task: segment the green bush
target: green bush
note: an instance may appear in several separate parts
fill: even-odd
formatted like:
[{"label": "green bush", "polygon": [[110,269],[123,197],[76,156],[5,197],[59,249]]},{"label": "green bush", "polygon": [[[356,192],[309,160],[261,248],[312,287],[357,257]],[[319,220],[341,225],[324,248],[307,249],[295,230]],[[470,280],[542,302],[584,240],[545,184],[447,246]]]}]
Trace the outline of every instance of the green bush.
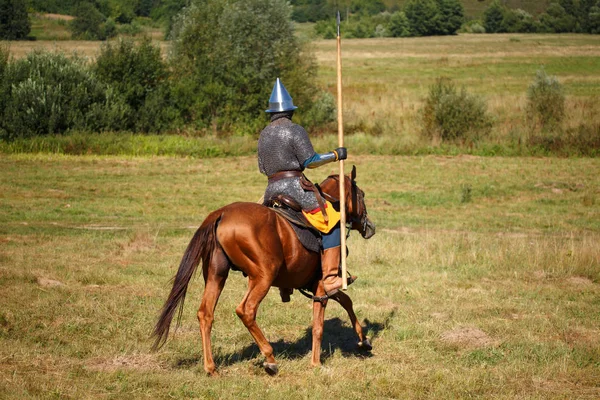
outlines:
[{"label": "green bush", "polygon": [[504,18],[502,22],[502,30],[511,33],[534,33],[540,30],[540,24],[536,21],[532,15],[525,11],[521,9],[507,9],[504,15]]},{"label": "green bush", "polygon": [[106,33],[103,28],[103,24],[106,19],[104,15],[92,4],[88,2],[82,2],[77,5],[74,12],[75,19],[71,22],[71,29],[73,38],[84,40],[102,40],[106,38]]},{"label": "green bush", "polygon": [[552,129],[558,126],[565,114],[565,97],[563,88],[556,77],[547,75],[543,69],[537,71],[536,76],[533,82],[529,87],[527,93],[527,118],[534,127],[548,128]]},{"label": "green bush", "polygon": [[90,71],[82,59],[68,58],[60,53],[38,52],[31,53],[24,59],[9,63],[5,68],[2,98],[5,104],[0,122],[0,129],[3,138],[8,139],[65,132],[70,129],[86,129],[90,126],[93,109],[105,103],[105,88]]},{"label": "green bush", "polygon": [[504,32],[503,19],[504,21],[504,15],[506,11],[506,7],[499,2],[498,0],[494,0],[490,5],[484,12],[484,27],[487,33],[499,33]]},{"label": "green bush", "polygon": [[31,26],[26,8],[27,6],[25,0],[0,0],[0,40],[17,40],[26,39],[31,30]]},{"label": "green bush", "polygon": [[436,0],[409,0],[405,6],[404,11],[409,21],[410,27],[410,31],[416,36],[428,36],[437,34],[439,30],[440,18],[438,6]]},{"label": "green bush", "polygon": [[545,12],[540,17],[540,22],[543,30],[552,33],[562,33],[575,31],[577,21],[575,17],[568,14],[566,10],[558,3],[551,3]]},{"label": "green bush", "polygon": [[316,86],[317,66],[313,56],[305,50],[294,34],[289,5],[284,0],[198,0],[182,12],[174,24],[172,54],[171,60],[176,82],[174,102],[182,107],[183,115],[200,128],[243,133],[256,133],[266,122],[265,113],[256,110],[265,110],[275,80],[279,76],[300,109],[298,114],[311,109],[319,90]]},{"label": "green bush", "polygon": [[485,136],[491,131],[492,121],[487,112],[487,107],[483,99],[477,96],[467,93],[463,86],[459,91],[453,82],[446,78],[440,78],[430,87],[428,96],[426,99],[422,115],[424,124],[422,133],[427,138],[448,141],[473,142]]},{"label": "green bush", "polygon": [[163,60],[159,48],[152,45],[150,38],[145,38],[136,46],[132,40],[121,39],[115,43],[104,43],[93,67],[98,79],[113,89],[108,98],[113,100],[108,103],[110,112],[106,122],[112,129],[148,132],[158,132],[167,130],[170,124],[175,118],[176,114],[170,102],[171,93],[168,80],[169,74],[167,66]]},{"label": "green bush", "polygon": [[397,11],[392,14],[389,26],[389,29],[393,37],[407,37],[411,36],[410,23],[406,15],[403,11]]}]

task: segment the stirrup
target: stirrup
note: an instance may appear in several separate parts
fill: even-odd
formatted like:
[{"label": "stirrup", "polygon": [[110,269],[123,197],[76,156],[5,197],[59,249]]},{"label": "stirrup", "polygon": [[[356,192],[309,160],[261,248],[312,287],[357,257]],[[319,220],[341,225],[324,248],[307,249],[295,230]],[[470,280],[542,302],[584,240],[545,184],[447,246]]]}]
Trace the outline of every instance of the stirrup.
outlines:
[{"label": "stirrup", "polygon": [[[325,293],[328,297],[332,297],[336,295],[342,288],[342,287],[334,289],[330,291],[325,290],[325,284],[323,284],[323,287],[325,291]],[[357,276],[353,276],[349,274],[348,273],[347,281],[347,285],[349,286],[357,280],[359,278]],[[340,279],[342,278],[340,277],[339,277]]]}]

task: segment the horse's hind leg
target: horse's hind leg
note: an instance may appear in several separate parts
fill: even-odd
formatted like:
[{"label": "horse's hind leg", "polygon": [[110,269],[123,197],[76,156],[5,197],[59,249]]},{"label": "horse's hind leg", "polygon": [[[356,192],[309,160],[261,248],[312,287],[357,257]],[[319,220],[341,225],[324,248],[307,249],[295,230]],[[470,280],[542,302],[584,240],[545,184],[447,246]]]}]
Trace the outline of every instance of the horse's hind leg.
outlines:
[{"label": "horse's hind leg", "polygon": [[[321,349],[324,326],[324,316],[327,303],[326,297],[323,301],[313,301],[313,316],[312,339],[312,352],[311,365],[315,367],[321,365],[320,357],[321,355]],[[321,284],[314,295],[319,297],[326,295],[322,285]]]},{"label": "horse's hind leg", "polygon": [[347,312],[351,320],[351,322],[359,340],[358,345],[361,349],[370,351],[373,348],[368,338],[364,335],[362,326],[358,321],[353,309],[353,305],[352,301],[348,295],[341,291],[335,294],[332,298],[340,304]]},{"label": "horse's hind leg", "polygon": [[266,372],[274,376],[278,371],[278,367],[273,354],[273,349],[256,322],[257,309],[260,303],[264,298],[268,292],[270,287],[270,283],[263,280],[259,281],[251,278],[249,281],[249,288],[240,305],[235,309],[238,316],[242,321],[253,337],[261,352],[266,358],[264,365]]},{"label": "horse's hind leg", "polygon": [[203,295],[201,304],[197,314],[200,325],[202,339],[204,363],[204,369],[208,375],[214,375],[216,367],[214,361],[211,348],[211,331],[214,318],[214,311],[218,300],[227,279],[230,268],[227,258],[221,249],[215,249],[212,253],[207,266],[203,269],[203,273],[205,281],[205,289]]}]

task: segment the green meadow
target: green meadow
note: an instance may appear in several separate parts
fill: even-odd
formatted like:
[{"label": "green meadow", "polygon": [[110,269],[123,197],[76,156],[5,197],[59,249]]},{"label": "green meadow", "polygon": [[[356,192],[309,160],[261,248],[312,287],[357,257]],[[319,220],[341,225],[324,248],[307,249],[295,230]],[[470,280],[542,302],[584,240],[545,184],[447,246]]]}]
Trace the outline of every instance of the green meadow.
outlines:
[{"label": "green meadow", "polygon": [[[312,302],[295,292],[290,303],[281,303],[276,289],[268,295],[259,309],[258,322],[273,345],[281,372],[275,377],[266,376],[262,368],[263,357],[234,311],[245,293],[246,279],[232,271],[217,308],[212,340],[220,376],[205,377],[196,312],[204,286],[200,274],[192,281],[181,326],[162,350],[152,353],[150,333],[180,259],[194,231],[209,211],[236,200],[257,201],[266,183],[257,170],[255,157],[182,158],[174,157],[37,155],[0,155],[0,399],[45,398],[187,398],[218,399],[233,398],[298,399],[324,397],[359,399],[405,398],[424,399],[488,398],[503,399],[594,399],[600,397],[600,181],[600,163],[594,158],[570,158],[442,156],[351,156],[348,163],[357,165],[359,186],[366,192],[367,207],[379,231],[367,242],[354,232],[349,239],[349,270],[360,278],[347,290],[374,348],[371,354],[357,352],[354,334],[343,309],[332,302],[327,308],[321,368],[310,368]],[[309,177],[317,183],[335,170],[334,165],[311,171]]]}]

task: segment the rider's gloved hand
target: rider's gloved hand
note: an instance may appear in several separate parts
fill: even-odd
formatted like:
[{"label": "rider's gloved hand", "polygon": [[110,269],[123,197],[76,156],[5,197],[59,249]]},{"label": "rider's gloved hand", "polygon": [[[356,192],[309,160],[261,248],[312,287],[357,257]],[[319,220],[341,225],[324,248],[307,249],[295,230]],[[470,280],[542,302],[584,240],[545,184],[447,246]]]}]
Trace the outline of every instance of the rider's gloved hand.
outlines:
[{"label": "rider's gloved hand", "polygon": [[344,147],[338,147],[340,148],[336,148],[335,150],[336,154],[337,152],[338,160],[343,160],[347,159],[347,149]]}]

